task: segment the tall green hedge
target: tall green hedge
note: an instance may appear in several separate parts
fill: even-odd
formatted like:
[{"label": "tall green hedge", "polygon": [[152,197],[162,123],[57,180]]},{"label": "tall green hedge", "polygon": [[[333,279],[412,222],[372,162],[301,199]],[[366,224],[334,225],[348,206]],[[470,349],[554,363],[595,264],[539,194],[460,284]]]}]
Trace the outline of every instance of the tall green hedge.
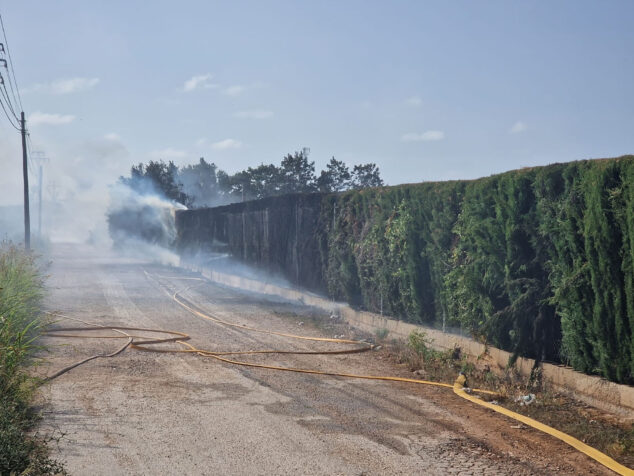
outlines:
[{"label": "tall green hedge", "polygon": [[617,382],[634,383],[634,155],[612,159],[584,161],[519,170],[477,180],[417,184],[372,189],[323,196],[317,236],[322,266],[320,271],[330,295],[372,311],[382,311],[413,323],[461,325],[475,336],[518,355],[544,360],[563,361],[584,372],[600,374]]}]

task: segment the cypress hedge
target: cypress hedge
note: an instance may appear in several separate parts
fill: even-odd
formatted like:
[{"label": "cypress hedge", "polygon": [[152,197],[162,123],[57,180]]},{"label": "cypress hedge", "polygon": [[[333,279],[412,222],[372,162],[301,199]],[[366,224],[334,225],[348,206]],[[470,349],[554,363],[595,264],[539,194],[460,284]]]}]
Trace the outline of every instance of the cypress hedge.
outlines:
[{"label": "cypress hedge", "polygon": [[369,310],[384,312],[410,322],[436,326],[445,323],[468,330],[474,336],[520,356],[569,364],[581,371],[598,374],[617,382],[634,384],[634,155],[613,159],[591,160],[517,170],[473,181],[455,181],[383,187],[322,196],[317,238],[320,252],[321,275],[330,296]]}]

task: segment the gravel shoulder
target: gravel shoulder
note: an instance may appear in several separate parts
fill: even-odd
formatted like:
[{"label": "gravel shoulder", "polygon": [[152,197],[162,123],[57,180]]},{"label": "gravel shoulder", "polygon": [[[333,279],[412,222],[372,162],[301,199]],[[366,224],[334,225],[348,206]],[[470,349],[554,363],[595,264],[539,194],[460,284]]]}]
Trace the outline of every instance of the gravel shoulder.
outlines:
[{"label": "gravel shoulder", "polygon": [[[94,360],[45,385],[42,431],[55,431],[64,435],[53,449],[55,458],[65,461],[70,474],[346,474],[611,474],[608,470],[560,442],[531,429],[513,429],[514,422],[462,400],[447,389],[404,384],[325,377],[232,366],[196,355],[147,353],[129,349],[115,358]],[[118,257],[73,245],[57,245],[53,252],[46,309],[102,325],[115,325],[169,329],[188,333],[196,347],[218,351],[263,349],[318,350],[331,346],[228,328],[196,317],[175,303],[164,291],[182,289],[196,282],[182,279],[193,275],[181,270]],[[333,330],[319,311],[283,302],[277,302],[205,282],[184,292],[184,296],[202,309],[229,321],[277,331],[333,338]],[[376,351],[337,356],[292,355],[247,357],[252,362],[366,374],[412,376]],[[94,354],[114,351],[122,342],[90,339],[46,338],[51,350],[39,372],[46,374]],[[335,329],[355,338],[353,329]],[[60,319],[56,326],[77,325]]]}]

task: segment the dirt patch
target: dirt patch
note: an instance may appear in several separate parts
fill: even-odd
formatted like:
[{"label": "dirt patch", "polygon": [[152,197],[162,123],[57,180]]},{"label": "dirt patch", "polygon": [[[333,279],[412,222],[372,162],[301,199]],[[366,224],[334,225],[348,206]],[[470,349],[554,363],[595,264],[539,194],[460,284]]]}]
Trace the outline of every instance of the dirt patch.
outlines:
[{"label": "dirt patch", "polygon": [[622,420],[618,416],[610,414],[573,399],[566,395],[548,389],[542,388],[535,393],[535,402],[527,406],[522,406],[510,398],[503,401],[504,406],[514,411],[528,416],[573,436],[585,443],[603,452],[622,464],[630,468],[634,468],[634,427],[632,423]]},{"label": "dirt patch", "polygon": [[[608,455],[626,467],[634,467],[634,418],[627,419],[598,409],[555,390],[541,380],[538,375],[532,379],[524,377],[512,369],[507,370],[503,376],[495,375],[488,367],[471,363],[458,349],[442,352],[433,350],[422,334],[408,342],[389,338],[389,334],[379,329],[372,335],[352,327],[334,315],[326,316],[322,310],[306,307],[299,315],[295,306],[289,305],[289,311],[273,310],[276,315],[297,321],[303,326],[321,331],[333,337],[363,340],[377,344],[373,352],[375,359],[393,363],[409,371],[410,377],[452,384],[460,371],[466,374],[470,387],[491,390],[501,393],[502,397],[483,397],[487,400],[494,400],[508,409],[530,417],[570,435]],[[532,394],[535,398],[527,405],[515,400]],[[525,430],[521,424],[517,430]]]},{"label": "dirt patch", "polygon": [[[494,400],[501,405],[513,411],[530,417],[570,435],[608,455],[627,467],[634,467],[634,428],[633,419],[624,419],[618,415],[605,412],[555,390],[541,380],[538,374],[531,378],[523,377],[512,369],[507,370],[503,376],[496,375],[486,366],[475,365],[462,356],[459,349],[440,353],[431,349],[416,348],[415,344],[394,340],[388,341],[384,338],[381,342],[385,346],[378,356],[404,366],[417,378],[448,383],[452,383],[459,371],[465,373],[470,387],[493,390],[501,394],[500,398],[484,397],[485,400]],[[523,424],[517,429],[524,429]]]}]

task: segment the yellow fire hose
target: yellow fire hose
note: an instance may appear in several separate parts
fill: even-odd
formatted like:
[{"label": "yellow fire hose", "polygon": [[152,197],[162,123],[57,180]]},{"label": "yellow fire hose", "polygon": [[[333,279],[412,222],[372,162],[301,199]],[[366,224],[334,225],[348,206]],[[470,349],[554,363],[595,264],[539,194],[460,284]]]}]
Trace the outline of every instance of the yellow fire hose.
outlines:
[{"label": "yellow fire hose", "polygon": [[[528,417],[481,399],[467,392],[465,386],[466,378],[461,373],[453,385],[445,383],[390,376],[379,376],[355,374],[261,364],[229,359],[227,355],[254,354],[295,354],[324,355],[357,353],[371,350],[374,346],[367,342],[352,340],[303,336],[266,330],[226,321],[195,308],[191,302],[187,302],[180,294],[190,288],[168,295],[172,300],[192,314],[220,325],[236,328],[247,331],[297,339],[358,346],[353,349],[322,351],[261,350],[217,352],[197,348],[186,341],[190,339],[188,335],[180,332],[155,329],[114,326],[100,326],[59,314],[50,313],[57,316],[78,321],[88,325],[87,327],[77,327],[61,328],[48,332],[50,336],[73,338],[91,338],[128,339],[124,346],[112,354],[96,355],[65,368],[44,379],[51,380],[76,367],[99,357],[112,357],[121,353],[128,347],[150,352],[173,353],[194,353],[200,356],[213,358],[227,364],[289,372],[360,379],[411,383],[451,388],[456,395],[486,408],[490,409],[552,436],[564,442],[620,475],[634,476],[634,471],[617,462],[605,454],[569,435]],[[166,334],[170,337],[156,338],[130,334],[124,331],[135,331]],[[121,335],[113,336],[84,335],[76,333],[100,331],[111,330]],[[166,343],[176,343],[186,348],[176,349],[160,349],[147,346]],[[470,389],[474,392],[496,396],[498,393],[480,389]],[[164,287],[144,270],[147,277],[155,281],[165,293]]]},{"label": "yellow fire hose", "polygon": [[634,475],[634,471],[626,467],[603,453],[575,438],[565,433],[524,415],[517,413],[498,405],[484,401],[475,396],[468,394],[465,390],[466,377],[461,374],[454,383],[453,390],[455,394],[467,400],[516,420],[529,426],[552,436],[564,442],[608,468],[621,475]]}]

